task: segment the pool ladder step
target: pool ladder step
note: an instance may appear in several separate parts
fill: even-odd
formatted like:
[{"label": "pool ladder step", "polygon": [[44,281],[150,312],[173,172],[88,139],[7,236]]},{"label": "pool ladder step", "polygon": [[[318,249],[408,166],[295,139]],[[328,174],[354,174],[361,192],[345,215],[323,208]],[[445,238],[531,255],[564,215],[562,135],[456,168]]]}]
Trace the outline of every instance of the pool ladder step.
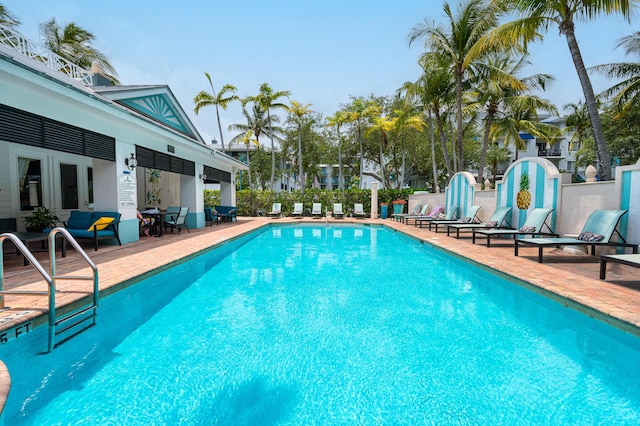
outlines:
[{"label": "pool ladder step", "polygon": [[[49,252],[49,273],[44,269],[31,252],[17,236],[11,233],[0,234],[0,310],[5,309],[4,300],[4,295],[24,295],[47,296],[49,308],[48,317],[48,340],[47,353],[52,351],[57,346],[96,324],[97,311],[99,297],[98,272],[97,267],[82,248],[65,228],[55,228],[48,234]],[[48,291],[20,291],[4,290],[4,264],[3,241],[9,239],[47,283]],[[78,280],[93,281],[91,302],[64,315],[56,317],[56,285],[58,280]],[[56,275],[55,270],[56,235],[60,233],[71,244],[92,270],[92,276]],[[61,336],[57,344],[56,336]]]},{"label": "pool ladder step", "polygon": [[54,348],[55,348],[89,328],[96,324],[97,309],[97,305],[90,304],[80,308],[65,315],[58,317],[55,321],[55,339]]}]

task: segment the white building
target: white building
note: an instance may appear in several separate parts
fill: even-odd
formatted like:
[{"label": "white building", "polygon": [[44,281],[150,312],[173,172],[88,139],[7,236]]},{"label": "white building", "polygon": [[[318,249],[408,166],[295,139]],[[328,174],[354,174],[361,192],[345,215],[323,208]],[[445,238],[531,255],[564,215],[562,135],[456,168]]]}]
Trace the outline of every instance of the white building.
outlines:
[{"label": "white building", "polygon": [[206,145],[167,85],[139,86],[110,86],[98,70],[86,71],[33,43],[14,30],[0,26],[0,218],[16,218],[18,230],[24,230],[24,220],[36,206],[44,206],[53,209],[63,221],[74,210],[115,211],[121,213],[119,232],[123,243],[137,240],[139,235],[136,210],[150,206],[164,208],[172,204],[189,207],[187,223],[190,228],[204,226],[204,204],[203,191],[205,183],[220,183],[222,205],[235,205],[235,177],[237,171],[247,169],[244,164]]}]

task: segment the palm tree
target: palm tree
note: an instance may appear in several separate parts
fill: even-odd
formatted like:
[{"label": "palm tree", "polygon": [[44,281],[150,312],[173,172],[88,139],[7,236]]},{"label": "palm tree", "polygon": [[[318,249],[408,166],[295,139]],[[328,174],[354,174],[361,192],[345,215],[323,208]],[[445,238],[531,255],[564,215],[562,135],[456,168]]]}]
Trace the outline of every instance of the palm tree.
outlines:
[{"label": "palm tree", "polygon": [[251,164],[250,161],[250,153],[249,148],[252,143],[254,145],[259,148],[259,144],[258,140],[253,138],[253,134],[252,130],[247,130],[242,137],[238,139],[238,143],[244,143],[246,146],[246,151],[248,170],[249,189],[252,191]]},{"label": "palm tree", "polygon": [[482,36],[497,25],[499,9],[494,5],[484,0],[467,0],[459,5],[455,17],[448,2],[444,3],[444,11],[448,19],[448,27],[425,21],[413,27],[409,35],[409,44],[419,39],[425,39],[425,46],[432,51],[446,56],[450,64],[451,70],[456,80],[456,110],[458,165],[459,170],[464,169],[463,140],[463,124],[462,97],[464,76],[472,63],[485,53],[476,49],[475,45],[482,40]]},{"label": "palm tree", "polygon": [[0,25],[11,28],[14,28],[20,25],[21,22],[9,12],[9,11],[4,5],[0,4]]},{"label": "palm tree", "polygon": [[377,116],[373,118],[373,125],[366,131],[366,135],[368,136],[375,132],[379,132],[380,135],[378,159],[380,168],[380,174],[378,178],[383,186],[383,187],[387,188],[390,186],[385,174],[384,159],[384,148],[388,142],[388,132],[394,128],[396,124],[397,118],[393,118],[382,114],[382,108],[378,105],[373,105],[371,108],[372,115],[375,110]]},{"label": "palm tree", "polygon": [[[622,109],[636,105],[640,99],[640,63],[636,62],[626,62],[622,63],[603,64],[589,68],[612,79],[624,79],[613,86],[602,92],[599,96],[605,99],[612,99],[613,103],[617,108]],[[620,39],[616,47],[624,47],[626,55],[635,55],[640,56],[640,32],[636,32]]]},{"label": "palm tree", "polygon": [[295,123],[297,127],[298,137],[298,152],[299,174],[299,183],[301,190],[301,194],[304,196],[305,183],[303,169],[302,139],[302,124],[303,117],[311,112],[310,108],[311,104],[303,105],[295,101],[291,100],[290,102],[291,106],[287,109],[292,116]]},{"label": "palm tree", "polygon": [[397,131],[399,137],[401,142],[401,146],[402,156],[400,170],[396,169],[396,173],[399,177],[397,180],[397,188],[400,189],[404,186],[404,180],[406,172],[406,150],[405,143],[407,131],[412,130],[420,132],[426,127],[426,124],[420,115],[416,113],[416,107],[410,103],[410,97],[406,97],[402,104],[402,109],[393,111],[397,118],[393,124],[393,129]]},{"label": "palm tree", "polygon": [[538,74],[522,78],[517,75],[525,66],[531,65],[527,59],[528,55],[521,55],[517,57],[505,52],[496,52],[486,56],[483,60],[476,63],[473,70],[476,80],[474,93],[475,101],[469,105],[470,109],[484,110],[485,116],[485,128],[481,153],[478,170],[478,182],[482,182],[484,178],[484,171],[489,143],[489,137],[493,119],[500,113],[503,106],[510,103],[510,99],[517,96],[526,96],[527,92],[533,89],[545,90],[547,82],[554,80],[551,76],[546,74]]},{"label": "palm tree", "polygon": [[327,117],[327,125],[331,127],[336,127],[337,134],[338,138],[338,163],[339,169],[338,186],[340,190],[344,193],[344,179],[342,159],[342,140],[340,130],[341,125],[348,121],[348,115],[345,111],[339,110],[341,111],[336,111],[334,115],[330,117]]},{"label": "palm tree", "polygon": [[[234,143],[245,144],[247,149],[247,164],[251,163],[250,162],[249,145],[253,144],[259,147],[260,146],[259,137],[263,134],[268,134],[269,123],[265,114],[267,113],[257,104],[253,104],[250,114],[245,107],[242,108],[242,112],[246,120],[246,123],[239,123],[228,125],[228,131],[238,131],[239,133],[230,140],[229,145]],[[250,189],[252,189],[251,176],[249,169]]]},{"label": "palm tree", "polygon": [[345,111],[347,114],[346,122],[355,122],[359,144],[360,163],[359,182],[359,188],[362,189],[364,164],[364,153],[362,135],[362,125],[364,121],[376,114],[376,106],[371,102],[367,102],[360,98],[355,98],[349,108],[349,110]]},{"label": "palm tree", "polygon": [[45,40],[45,45],[50,51],[80,67],[86,69],[91,69],[93,63],[96,62],[105,74],[106,77],[111,80],[113,84],[119,84],[117,77],[117,73],[105,55],[90,45],[95,38],[92,33],[78,26],[74,23],[69,23],[62,29],[53,17],[50,20],[40,24],[40,32]]},{"label": "palm tree", "polygon": [[589,127],[591,125],[585,104],[581,100],[577,104],[573,103],[567,104],[563,107],[565,111],[570,111],[566,118],[567,131],[573,131],[573,134],[569,142],[569,150],[571,151],[580,149],[585,138]]},{"label": "palm tree", "polygon": [[221,90],[216,95],[209,72],[204,73],[208,80],[213,93],[209,93],[204,90],[200,91],[194,98],[195,108],[194,106],[194,111],[197,115],[200,109],[207,106],[214,105],[216,110],[216,114],[220,136],[222,151],[225,150],[224,140],[221,125],[219,111],[220,106],[224,111],[232,101],[239,100],[239,97],[234,93],[237,91],[236,87],[230,84],[225,84]]},{"label": "palm tree", "polygon": [[556,141],[560,134],[560,129],[556,126],[538,121],[538,112],[546,112],[557,115],[557,109],[551,102],[532,95],[524,95],[510,97],[503,116],[495,120],[491,130],[491,138],[493,142],[499,139],[503,139],[505,147],[513,143],[516,150],[516,161],[518,158],[518,151],[526,148],[526,144],[520,135],[526,133],[535,137],[536,139],[545,141],[552,144]]},{"label": "palm tree", "polygon": [[269,124],[269,129],[268,133],[270,137],[271,141],[272,171],[271,169],[271,188],[273,188],[275,181],[275,167],[276,169],[274,139],[273,132],[271,128],[271,109],[287,109],[286,105],[275,101],[282,97],[290,97],[290,91],[282,91],[274,92],[270,86],[266,83],[263,83],[260,87],[260,93],[255,96],[245,98],[244,103],[249,102],[257,103],[261,108],[267,112],[267,121]]},{"label": "palm tree", "polygon": [[[411,87],[410,92],[420,97],[431,127],[432,122],[431,113],[435,116],[436,125],[439,133],[448,180],[453,174],[447,146],[446,135],[443,118],[444,108],[452,102],[452,95],[454,92],[455,83],[448,68],[448,62],[445,56],[437,53],[427,52],[418,60],[423,72],[419,78]],[[435,133],[432,128],[430,127],[432,142],[432,158],[434,181],[433,186],[434,190],[438,185],[437,173],[435,159],[435,146],[434,141]]]},{"label": "palm tree", "polygon": [[602,180],[612,180],[611,159],[606,143],[595,96],[591,82],[582,58],[575,33],[575,26],[576,20],[587,21],[601,15],[606,15],[618,13],[629,21],[637,2],[633,0],[604,0],[600,1],[582,0],[492,0],[493,3],[511,12],[519,13],[522,17],[502,25],[493,31],[486,40],[487,46],[496,45],[511,47],[515,41],[519,40],[525,44],[541,37],[539,31],[547,31],[551,25],[557,25],[560,33],[565,36],[571,56],[579,78],[585,99],[595,138],[599,174]]}]

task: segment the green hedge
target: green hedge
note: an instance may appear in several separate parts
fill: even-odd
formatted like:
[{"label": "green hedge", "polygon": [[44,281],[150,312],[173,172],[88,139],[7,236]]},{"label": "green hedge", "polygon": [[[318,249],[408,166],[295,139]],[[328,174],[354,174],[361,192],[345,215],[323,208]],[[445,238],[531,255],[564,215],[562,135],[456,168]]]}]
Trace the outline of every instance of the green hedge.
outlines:
[{"label": "green hedge", "polygon": [[[257,216],[259,211],[266,213],[271,211],[273,203],[281,203],[283,215],[288,216],[292,213],[294,203],[300,202],[304,204],[305,215],[309,215],[314,201],[322,204],[323,210],[332,209],[333,203],[342,203],[344,212],[347,216],[352,212],[355,203],[363,204],[366,215],[370,214],[370,208],[371,190],[350,189],[344,190],[344,195],[338,190],[306,189],[303,197],[300,191],[286,192],[261,191],[257,190],[252,191],[246,190],[237,191],[237,215],[242,216]],[[415,191],[410,188],[399,190],[378,190],[378,201],[390,203],[396,199],[408,200],[409,195]]]}]

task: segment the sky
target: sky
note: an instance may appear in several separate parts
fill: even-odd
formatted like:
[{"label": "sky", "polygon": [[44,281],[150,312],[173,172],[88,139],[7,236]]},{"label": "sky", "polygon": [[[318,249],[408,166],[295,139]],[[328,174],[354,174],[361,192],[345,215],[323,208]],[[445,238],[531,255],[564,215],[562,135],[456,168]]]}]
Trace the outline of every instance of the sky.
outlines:
[{"label": "sky", "polygon": [[[409,46],[407,36],[414,26],[424,21],[446,23],[441,0],[398,0],[394,2],[378,0],[182,0],[112,0],[107,2],[92,0],[0,0],[10,13],[21,21],[18,31],[34,42],[41,42],[38,25],[54,17],[61,26],[72,22],[95,34],[93,46],[106,55],[116,70],[122,85],[168,85],[205,141],[220,140],[214,107],[202,108],[197,116],[193,111],[193,98],[201,90],[211,91],[204,73],[210,72],[216,92],[226,83],[236,86],[240,97],[257,95],[261,84],[266,82],[276,91],[290,91],[292,99],[328,117],[334,114],[354,96],[391,96],[405,81],[415,81],[421,73],[416,61],[424,49],[420,41]],[[554,27],[545,35],[544,40],[529,46],[531,67],[525,70],[526,75],[544,73],[554,75],[555,81],[541,96],[555,103],[562,114],[563,106],[583,99],[582,90],[565,40]],[[635,26],[617,15],[577,24],[576,33],[586,66],[638,59],[625,57],[623,50],[614,48],[620,38],[640,29],[640,16],[635,16]],[[234,134],[227,131],[229,124],[244,123],[240,105],[236,103],[220,113],[226,144]],[[602,77],[592,74],[592,82],[596,93],[613,84]],[[454,9],[459,2],[450,0]]]}]

